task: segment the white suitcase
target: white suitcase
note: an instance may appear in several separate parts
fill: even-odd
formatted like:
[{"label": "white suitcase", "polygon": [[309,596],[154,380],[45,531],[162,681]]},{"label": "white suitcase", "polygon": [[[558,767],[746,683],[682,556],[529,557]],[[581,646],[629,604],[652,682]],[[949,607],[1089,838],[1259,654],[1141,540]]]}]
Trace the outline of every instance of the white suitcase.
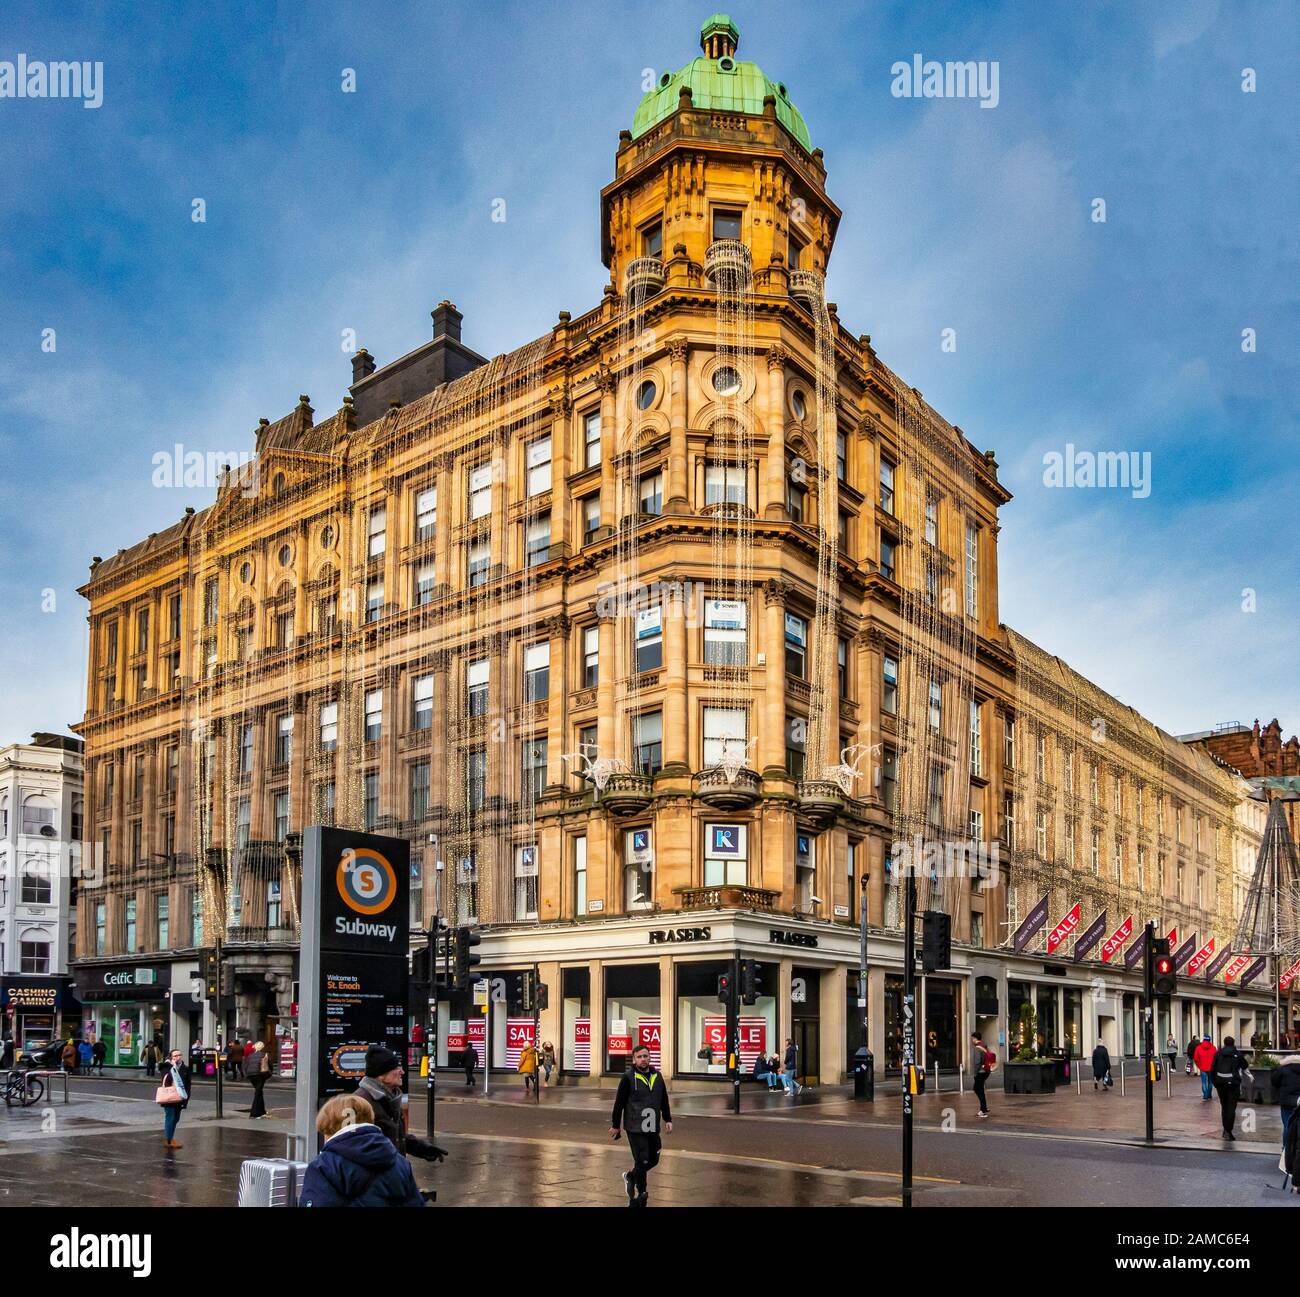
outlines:
[{"label": "white suitcase", "polygon": [[237,1206],[242,1207],[298,1207],[307,1163],[275,1158],[245,1160],[241,1165]]}]

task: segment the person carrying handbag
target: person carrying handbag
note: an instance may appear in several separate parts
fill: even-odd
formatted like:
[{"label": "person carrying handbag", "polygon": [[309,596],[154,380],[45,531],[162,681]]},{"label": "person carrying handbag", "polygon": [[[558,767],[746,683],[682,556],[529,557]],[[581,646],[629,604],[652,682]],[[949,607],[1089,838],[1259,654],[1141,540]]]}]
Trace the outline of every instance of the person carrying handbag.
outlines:
[{"label": "person carrying handbag", "polygon": [[261,1119],[267,1116],[264,1094],[264,1087],[270,1076],[270,1061],[263,1042],[259,1040],[253,1044],[252,1052],[247,1054],[243,1063],[244,1077],[253,1085],[254,1097],[249,1113],[250,1119]]},{"label": "person carrying handbag", "polygon": [[190,1093],[191,1072],[179,1050],[173,1050],[167,1063],[163,1065],[161,1083],[155,1093],[155,1102],[164,1108],[164,1147],[175,1150],[183,1146],[174,1139],[181,1114],[188,1104]]}]

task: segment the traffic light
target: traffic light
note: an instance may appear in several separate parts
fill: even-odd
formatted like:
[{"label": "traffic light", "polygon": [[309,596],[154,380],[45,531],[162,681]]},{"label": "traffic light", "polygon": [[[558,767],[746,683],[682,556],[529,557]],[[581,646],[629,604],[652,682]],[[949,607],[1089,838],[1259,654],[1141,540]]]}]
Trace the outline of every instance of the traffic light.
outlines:
[{"label": "traffic light", "polygon": [[740,986],[742,1004],[751,1005],[755,1004],[763,992],[761,964],[756,960],[743,960],[740,964]]},{"label": "traffic light", "polygon": [[734,988],[731,973],[723,973],[718,976],[718,1000],[725,1005],[731,1006],[734,1002]]},{"label": "traffic light", "polygon": [[429,985],[431,979],[432,957],[432,947],[427,945],[423,947],[418,947],[411,953],[411,980],[418,985]]},{"label": "traffic light", "polygon": [[1177,983],[1176,972],[1168,938],[1151,938],[1152,988],[1156,996],[1167,997],[1175,994]]},{"label": "traffic light", "polygon": [[535,990],[535,1004],[538,1012],[543,1012],[548,1008],[549,996],[548,985],[544,983],[538,983]]},{"label": "traffic light", "polygon": [[924,911],[922,917],[923,940],[922,945],[922,967],[924,972],[928,973],[951,967],[951,918],[947,913],[940,911]]},{"label": "traffic light", "polygon": [[473,968],[481,962],[481,956],[472,952],[472,948],[480,944],[481,938],[477,932],[468,927],[459,927],[454,931],[455,941],[454,979],[457,990],[467,988]]},{"label": "traffic light", "polygon": [[203,955],[203,975],[205,991],[205,997],[209,1000],[216,1000],[220,994],[220,969],[216,949],[206,949]]}]

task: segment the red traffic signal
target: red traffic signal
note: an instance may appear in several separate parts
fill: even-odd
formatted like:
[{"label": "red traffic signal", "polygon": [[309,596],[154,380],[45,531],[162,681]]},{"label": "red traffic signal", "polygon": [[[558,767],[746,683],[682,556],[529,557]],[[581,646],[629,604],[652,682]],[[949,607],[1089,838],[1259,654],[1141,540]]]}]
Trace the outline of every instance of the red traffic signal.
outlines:
[{"label": "red traffic signal", "polygon": [[724,973],[718,976],[718,999],[721,1003],[729,1005],[733,1003],[734,991],[731,974]]},{"label": "red traffic signal", "polygon": [[1174,960],[1171,953],[1169,940],[1165,938],[1152,938],[1151,946],[1152,991],[1156,996],[1167,997],[1175,993],[1177,981]]}]

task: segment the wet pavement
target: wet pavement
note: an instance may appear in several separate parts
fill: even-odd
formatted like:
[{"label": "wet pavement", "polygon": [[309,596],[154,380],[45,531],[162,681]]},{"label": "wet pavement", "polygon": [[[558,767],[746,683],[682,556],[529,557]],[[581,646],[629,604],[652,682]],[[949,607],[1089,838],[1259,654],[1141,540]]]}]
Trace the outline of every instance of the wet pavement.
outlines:
[{"label": "wet pavement", "polygon": [[[1024,1096],[989,1095],[994,1117],[978,1121],[973,1097],[943,1094],[917,1098],[915,1205],[1149,1205],[1300,1206],[1300,1198],[1278,1194],[1276,1110],[1257,1110],[1255,1138],[1227,1145],[1207,1135],[1217,1129],[1217,1105],[1201,1104],[1198,1084],[1175,1084],[1156,1108],[1160,1147],[1140,1146],[1142,1091]],[[272,1118],[252,1123],[234,1107],[248,1102],[247,1086],[233,1090],[225,1121],[214,1120],[211,1096],[200,1091],[180,1123],[181,1150],[163,1149],[160,1114],[141,1085],[107,1080],[73,1087],[73,1103],[0,1114],[0,1205],[170,1206],[235,1204],[241,1161],[252,1156],[284,1156],[294,1096],[286,1084],[269,1090]],[[884,1206],[900,1203],[899,1097],[882,1095],[874,1104],[855,1104],[844,1089],[826,1088],[792,1099],[746,1087],[739,1117],[731,1113],[726,1092],[674,1096],[674,1128],[651,1182],[651,1205]],[[413,1163],[419,1185],[438,1189],[438,1205],[624,1206],[621,1171],[631,1164],[625,1141],[611,1142],[606,1124],[613,1091],[573,1087],[543,1090],[540,1104],[525,1102],[519,1085],[503,1076],[487,1098],[449,1082],[439,1086],[436,1139],[450,1154],[445,1164]],[[424,1091],[418,1082],[411,1095],[411,1128],[424,1131]]]}]

